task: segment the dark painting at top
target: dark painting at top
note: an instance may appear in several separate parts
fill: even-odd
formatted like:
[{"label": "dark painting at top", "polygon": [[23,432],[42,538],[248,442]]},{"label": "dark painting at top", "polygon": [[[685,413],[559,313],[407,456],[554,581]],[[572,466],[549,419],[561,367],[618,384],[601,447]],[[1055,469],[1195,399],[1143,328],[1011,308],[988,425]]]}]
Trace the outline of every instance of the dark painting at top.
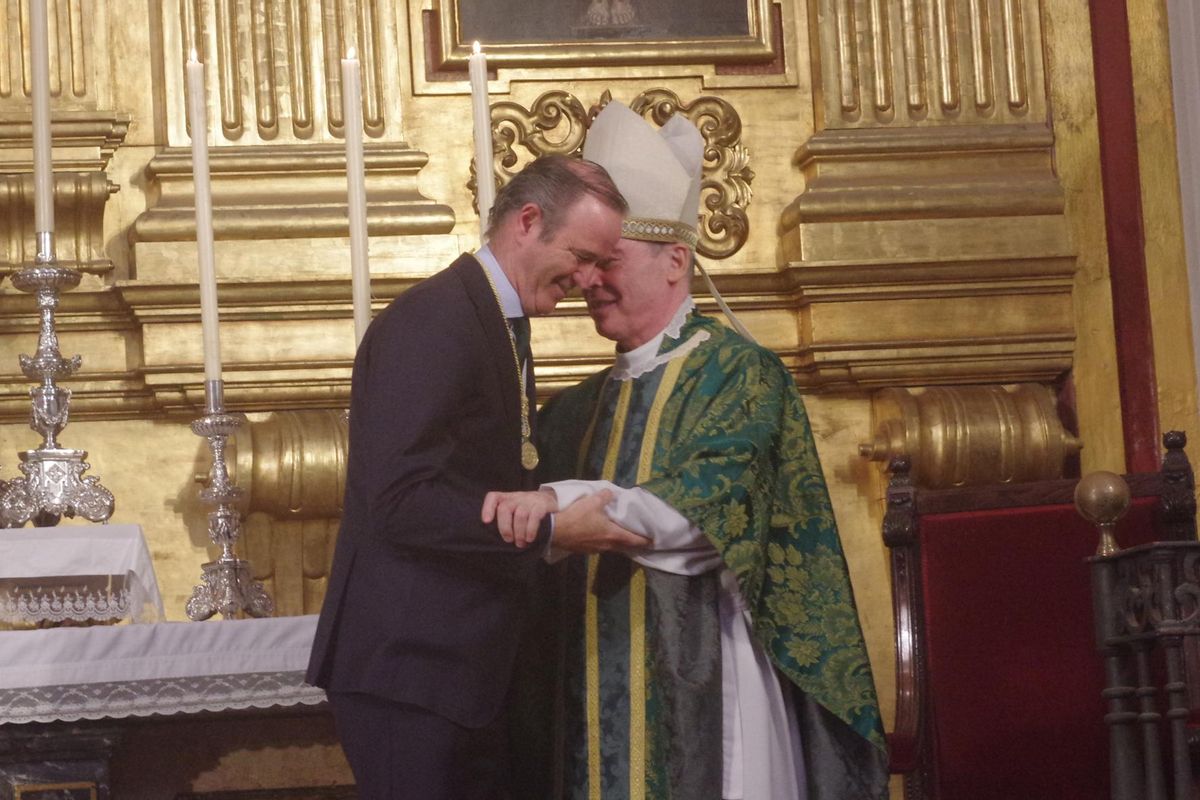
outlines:
[{"label": "dark painting at top", "polygon": [[736,0],[457,0],[461,42],[477,40],[486,43],[542,43],[576,41],[669,41],[748,36],[750,32],[750,10],[747,3]]}]

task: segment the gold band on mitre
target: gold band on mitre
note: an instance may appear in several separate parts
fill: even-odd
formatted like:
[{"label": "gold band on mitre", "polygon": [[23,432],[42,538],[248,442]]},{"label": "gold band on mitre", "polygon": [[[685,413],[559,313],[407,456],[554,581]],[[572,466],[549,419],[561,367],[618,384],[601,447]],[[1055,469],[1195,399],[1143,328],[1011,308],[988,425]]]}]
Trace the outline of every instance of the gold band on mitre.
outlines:
[{"label": "gold band on mitre", "polygon": [[671,243],[681,242],[695,250],[698,243],[698,233],[695,228],[676,221],[662,219],[640,218],[626,218],[622,224],[622,238],[642,241],[665,242]]}]

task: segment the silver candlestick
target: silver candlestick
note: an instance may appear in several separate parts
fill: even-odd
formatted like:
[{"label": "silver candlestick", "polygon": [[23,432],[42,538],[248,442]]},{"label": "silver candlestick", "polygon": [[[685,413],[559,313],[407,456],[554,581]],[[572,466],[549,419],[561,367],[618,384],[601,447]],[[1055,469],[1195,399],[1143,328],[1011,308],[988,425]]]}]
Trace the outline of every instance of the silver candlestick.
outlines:
[{"label": "silver candlestick", "polygon": [[59,447],[57,437],[68,423],[71,391],[57,384],[57,380],[69,378],[81,366],[81,356],[64,358],[60,351],[55,325],[55,313],[61,292],[76,287],[82,278],[80,272],[57,263],[52,232],[38,232],[35,262],[13,275],[12,283],[18,290],[35,295],[41,317],[36,356],[21,355],[19,361],[25,377],[41,382],[30,389],[32,404],[30,427],[43,436],[43,443],[34,450],[19,452],[20,470],[24,476],[7,483],[0,492],[0,523],[7,527],[20,527],[32,520],[36,526],[54,526],[64,517],[82,516],[93,522],[106,522],[114,511],[114,497],[94,476],[82,477],[90,465],[85,462],[86,451]]},{"label": "silver candlestick", "polygon": [[207,486],[200,491],[201,502],[212,509],[208,514],[208,530],[211,541],[221,548],[221,554],[216,560],[203,564],[202,583],[195,586],[186,606],[186,614],[194,621],[206,620],[219,612],[226,618],[233,618],[243,611],[253,617],[271,616],[275,605],[261,582],[254,580],[250,562],[235,556],[234,546],[240,534],[241,515],[236,506],[245,493],[230,480],[225,454],[228,438],[236,432],[242,423],[242,416],[226,413],[223,401],[223,380],[206,381],[206,414],[190,424],[194,433],[207,439],[212,455],[212,465]]}]

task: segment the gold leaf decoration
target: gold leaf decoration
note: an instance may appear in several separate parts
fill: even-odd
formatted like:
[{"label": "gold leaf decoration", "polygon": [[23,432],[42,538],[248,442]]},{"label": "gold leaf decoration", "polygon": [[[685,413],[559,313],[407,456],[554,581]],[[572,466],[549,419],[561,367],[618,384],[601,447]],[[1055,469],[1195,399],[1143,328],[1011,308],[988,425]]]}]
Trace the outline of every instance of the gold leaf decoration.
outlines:
[{"label": "gold leaf decoration", "polygon": [[[685,104],[675,93],[665,89],[652,89],[638,94],[629,107],[659,127],[678,112],[697,126],[705,141],[698,252],[709,258],[722,259],[733,255],[745,244],[750,230],[746,210],[752,198],[751,183],[754,177],[747,148],[740,142],[741,118],[731,104],[720,98],[705,95]],[[556,90],[540,95],[529,110],[515,102],[499,102],[491,106],[494,148],[498,162],[494,167],[494,178],[499,186],[504,185],[530,161],[542,155],[551,154],[577,155],[581,152],[590,120],[612,97],[606,90],[597,104],[587,111],[581,101],[565,91]],[[468,189],[477,197],[474,164]]]},{"label": "gold leaf decoration", "polygon": [[[578,99],[565,91],[555,90],[540,95],[529,110],[512,101],[491,104],[491,116],[493,131],[493,152],[499,155],[498,165],[493,165],[497,188],[505,184],[528,163],[541,155],[554,154],[574,155],[581,151],[586,132],[586,111]],[[478,206],[477,178],[476,167],[473,163],[472,178],[467,187],[474,194],[476,210]]]}]

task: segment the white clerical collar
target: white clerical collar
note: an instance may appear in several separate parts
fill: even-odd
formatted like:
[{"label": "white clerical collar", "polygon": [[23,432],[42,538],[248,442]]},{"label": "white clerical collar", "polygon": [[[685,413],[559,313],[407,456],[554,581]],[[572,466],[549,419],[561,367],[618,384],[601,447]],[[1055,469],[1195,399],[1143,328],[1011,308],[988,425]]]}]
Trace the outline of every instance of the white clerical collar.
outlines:
[{"label": "white clerical collar", "polygon": [[659,350],[664,338],[678,339],[688,317],[695,307],[693,299],[689,296],[683,300],[670,321],[658,334],[640,346],[628,352],[617,352],[615,364],[611,373],[612,379],[622,381],[636,378],[653,370],[663,363],[685,355],[701,342],[710,338],[707,331],[698,332],[682,345],[659,355]]},{"label": "white clerical collar", "polygon": [[475,257],[488,272],[497,291],[504,316],[509,319],[526,316],[518,295],[489,246],[485,246],[474,253]]}]

